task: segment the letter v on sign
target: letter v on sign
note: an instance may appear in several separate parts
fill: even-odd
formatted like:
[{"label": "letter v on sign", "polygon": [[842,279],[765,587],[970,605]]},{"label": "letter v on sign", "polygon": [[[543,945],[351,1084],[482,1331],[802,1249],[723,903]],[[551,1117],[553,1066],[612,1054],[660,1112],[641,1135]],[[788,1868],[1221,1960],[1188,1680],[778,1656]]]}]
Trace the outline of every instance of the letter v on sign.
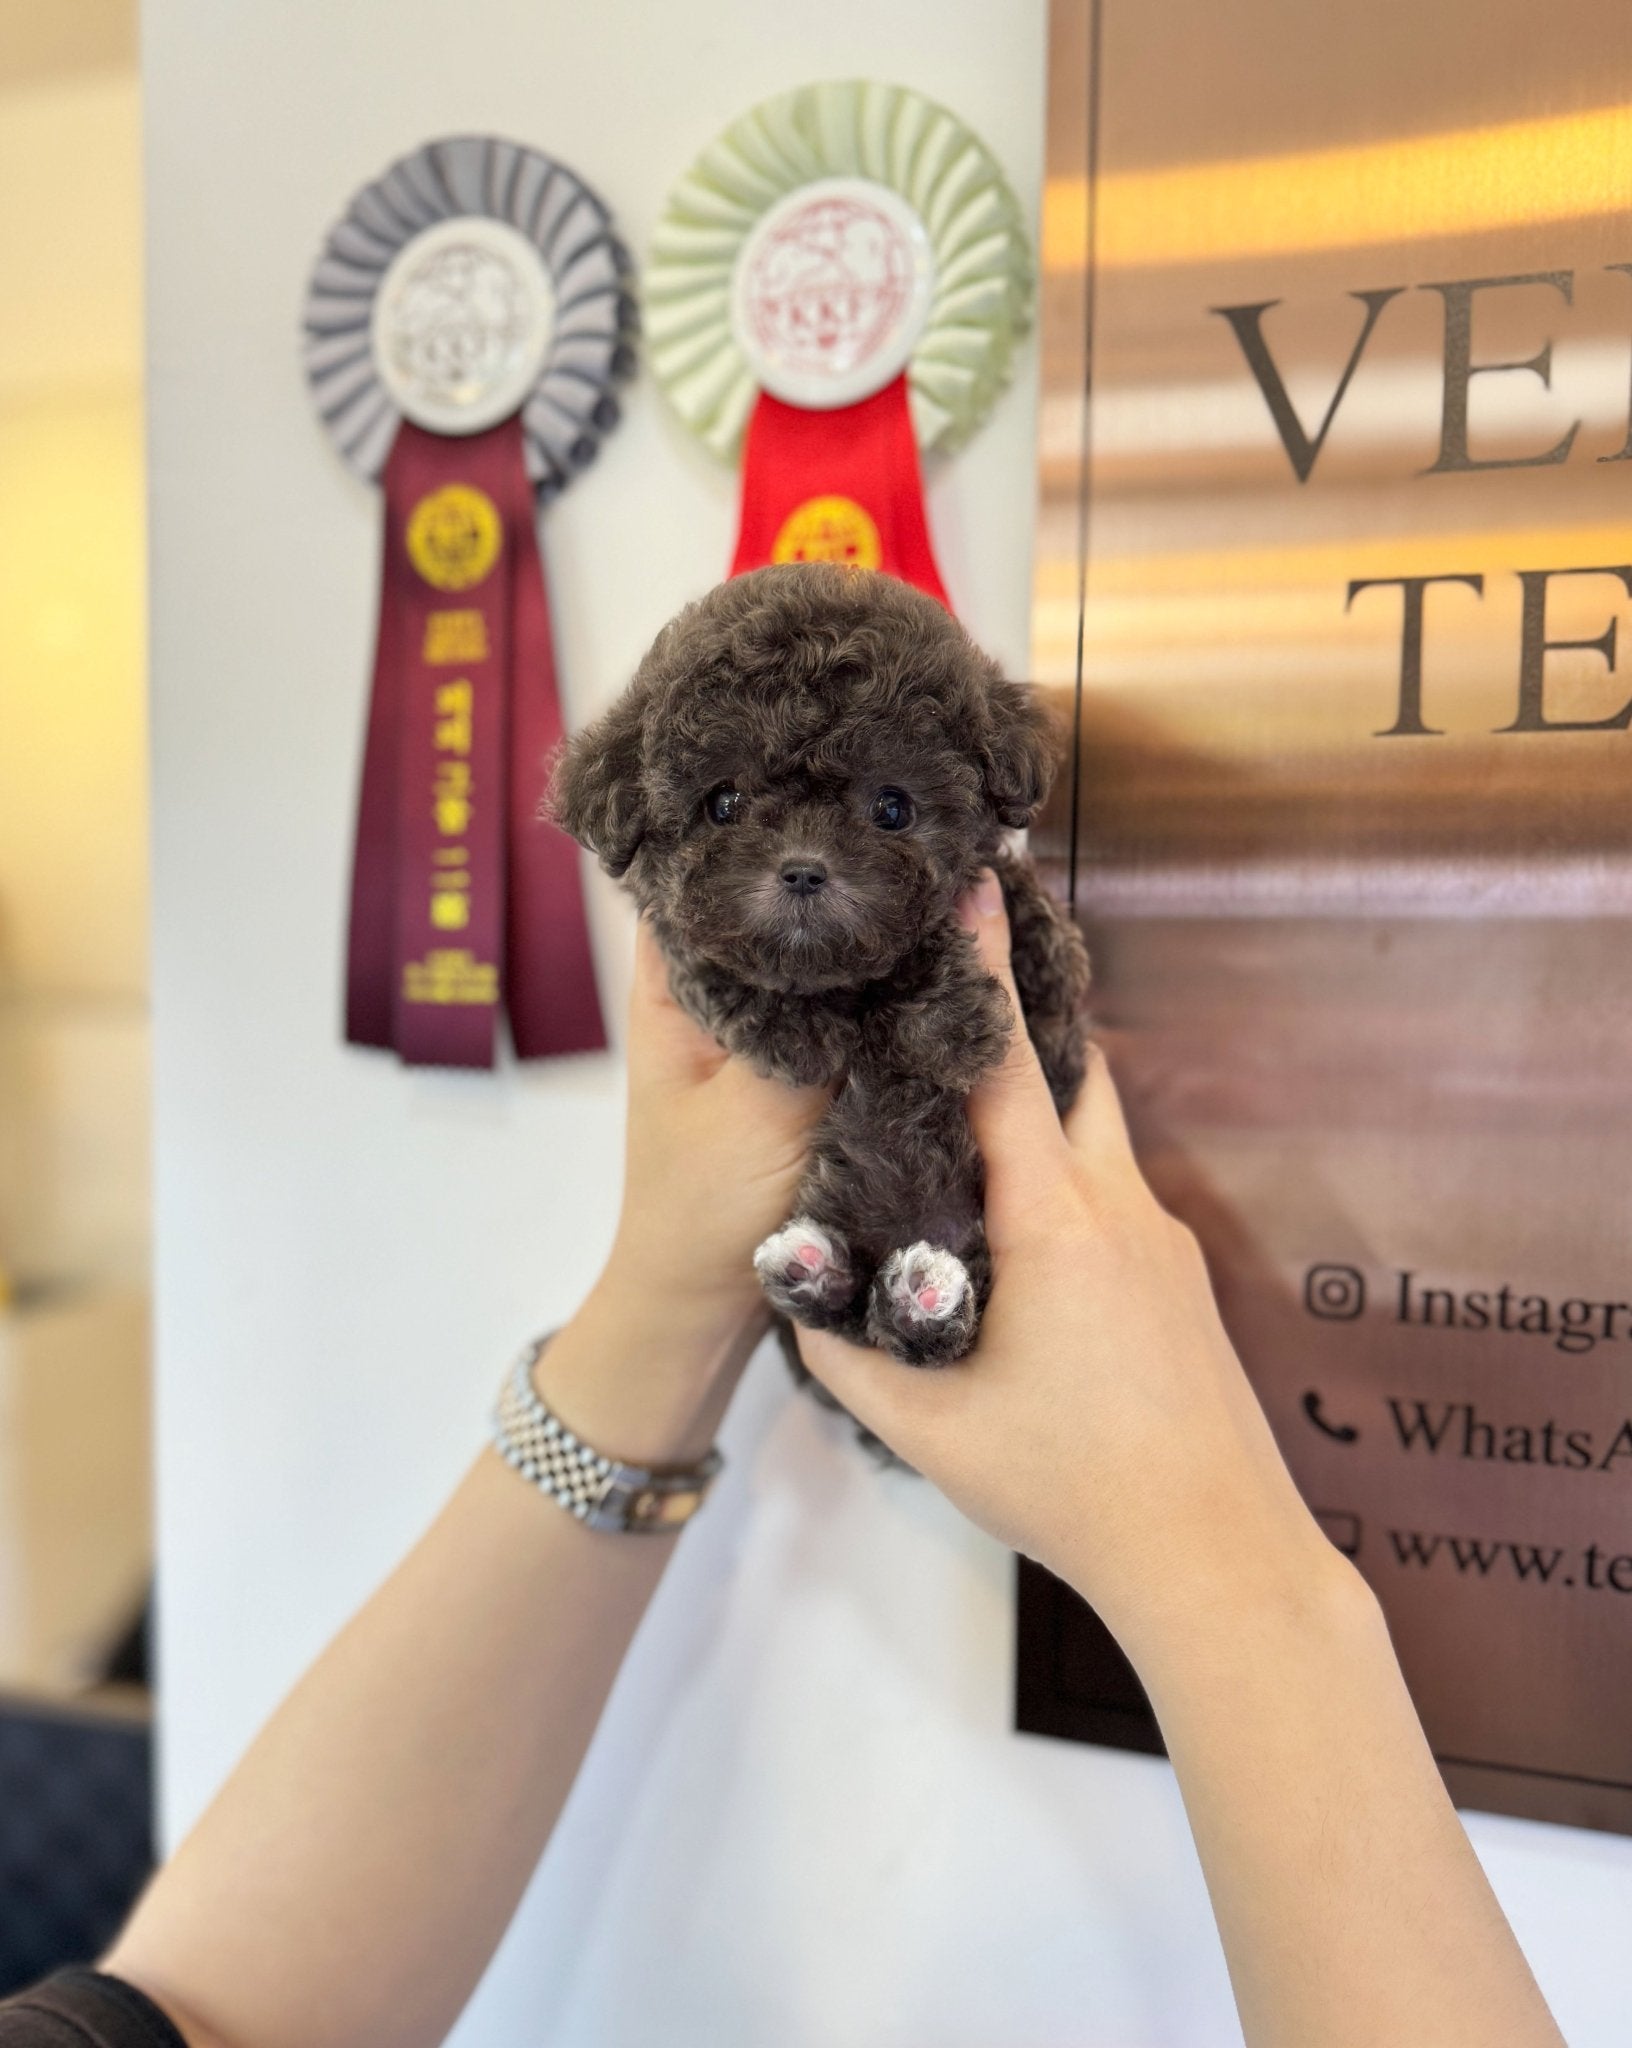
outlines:
[{"label": "letter v on sign", "polygon": [[1405,289],[1401,286],[1349,293],[1366,308],[1365,320],[1316,434],[1308,435],[1290,401],[1283,379],[1264,339],[1262,317],[1282,302],[1278,300],[1239,306],[1213,307],[1208,310],[1228,320],[1266,402],[1298,482],[1306,483],[1383,307]]}]

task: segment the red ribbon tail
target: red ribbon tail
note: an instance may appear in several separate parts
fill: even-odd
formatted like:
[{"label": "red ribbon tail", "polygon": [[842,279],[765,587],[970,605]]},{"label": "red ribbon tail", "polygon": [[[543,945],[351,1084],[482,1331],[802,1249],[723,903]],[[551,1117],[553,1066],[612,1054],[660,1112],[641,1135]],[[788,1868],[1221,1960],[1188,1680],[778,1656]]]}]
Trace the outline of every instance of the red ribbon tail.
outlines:
[{"label": "red ribbon tail", "polygon": [[761,391],[745,436],[739,530],[731,575],[774,562],[805,560],[841,561],[895,575],[951,608],[929,536],[918,453],[911,417],[905,375],[853,405],[827,410],[796,407]]}]

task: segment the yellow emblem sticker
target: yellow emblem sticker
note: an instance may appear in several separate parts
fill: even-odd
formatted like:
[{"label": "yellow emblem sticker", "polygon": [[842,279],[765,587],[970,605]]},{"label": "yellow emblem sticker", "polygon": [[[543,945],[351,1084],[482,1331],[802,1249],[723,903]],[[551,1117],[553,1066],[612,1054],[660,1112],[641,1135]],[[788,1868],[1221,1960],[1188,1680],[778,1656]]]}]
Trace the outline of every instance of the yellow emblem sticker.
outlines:
[{"label": "yellow emblem sticker", "polygon": [[452,484],[429,493],[414,506],[406,526],[406,546],[413,565],[426,582],[440,590],[463,590],[480,583],[490,572],[498,558],[502,542],[502,525],[496,507],[486,494],[471,486]]},{"label": "yellow emblem sticker", "polygon": [[881,546],[878,528],[868,512],[854,500],[840,495],[823,495],[804,501],[789,515],[777,535],[772,550],[772,562],[837,562],[874,571],[881,565]]}]

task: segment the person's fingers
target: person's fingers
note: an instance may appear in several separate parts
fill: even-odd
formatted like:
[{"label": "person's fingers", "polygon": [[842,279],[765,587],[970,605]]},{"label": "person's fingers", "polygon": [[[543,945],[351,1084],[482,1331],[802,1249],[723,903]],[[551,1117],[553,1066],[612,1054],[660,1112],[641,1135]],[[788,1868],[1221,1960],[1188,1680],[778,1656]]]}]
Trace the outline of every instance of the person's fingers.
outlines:
[{"label": "person's fingers", "polygon": [[1011,1033],[1003,1061],[977,1084],[969,1099],[970,1122],[989,1167],[999,1170],[1012,1159],[1040,1161],[1063,1150],[1059,1122],[1047,1084],[1025,1025],[1010,961],[1010,930],[999,879],[988,869],[975,890],[959,901],[959,918],[973,936],[982,964],[1002,985],[1011,1005]]},{"label": "person's fingers", "polygon": [[774,1131],[800,1138],[799,1156],[803,1158],[809,1130],[831,1100],[832,1091],[824,1085],[801,1086],[759,1074],[744,1060],[733,1060],[721,1053],[719,1067],[709,1080],[712,1101],[721,1119],[742,1119],[745,1125],[767,1133]]},{"label": "person's fingers", "polygon": [[631,1012],[644,1022],[679,1010],[669,986],[666,963],[650,921],[643,915],[636,920],[634,960],[631,990]]},{"label": "person's fingers", "polygon": [[642,917],[637,922],[630,1006],[629,1054],[633,1067],[658,1079],[689,1080],[707,1078],[726,1058],[713,1039],[683,1011],[670,990],[666,961],[648,919]]},{"label": "person's fingers", "polygon": [[1116,1170],[1137,1169],[1119,1093],[1102,1048],[1091,1040],[1086,1049],[1086,1073],[1079,1094],[1064,1119],[1065,1135],[1074,1153],[1093,1170]]},{"label": "person's fingers", "polygon": [[795,1327],[795,1336],[802,1360],[815,1379],[833,1395],[853,1417],[909,1463],[916,1463],[915,1441],[922,1427],[919,1412],[944,1374],[907,1368],[875,1349],[857,1346],[833,1334]]}]

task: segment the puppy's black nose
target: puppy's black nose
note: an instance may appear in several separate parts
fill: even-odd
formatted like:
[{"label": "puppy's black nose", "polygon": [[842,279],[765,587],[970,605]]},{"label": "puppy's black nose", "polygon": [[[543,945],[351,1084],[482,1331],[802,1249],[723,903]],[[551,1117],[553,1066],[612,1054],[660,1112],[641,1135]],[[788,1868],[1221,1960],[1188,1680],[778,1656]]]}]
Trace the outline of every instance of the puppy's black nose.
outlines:
[{"label": "puppy's black nose", "polygon": [[818,892],[827,881],[827,870],[822,863],[811,859],[787,862],[781,869],[781,879],[784,887],[797,896],[809,896]]}]

